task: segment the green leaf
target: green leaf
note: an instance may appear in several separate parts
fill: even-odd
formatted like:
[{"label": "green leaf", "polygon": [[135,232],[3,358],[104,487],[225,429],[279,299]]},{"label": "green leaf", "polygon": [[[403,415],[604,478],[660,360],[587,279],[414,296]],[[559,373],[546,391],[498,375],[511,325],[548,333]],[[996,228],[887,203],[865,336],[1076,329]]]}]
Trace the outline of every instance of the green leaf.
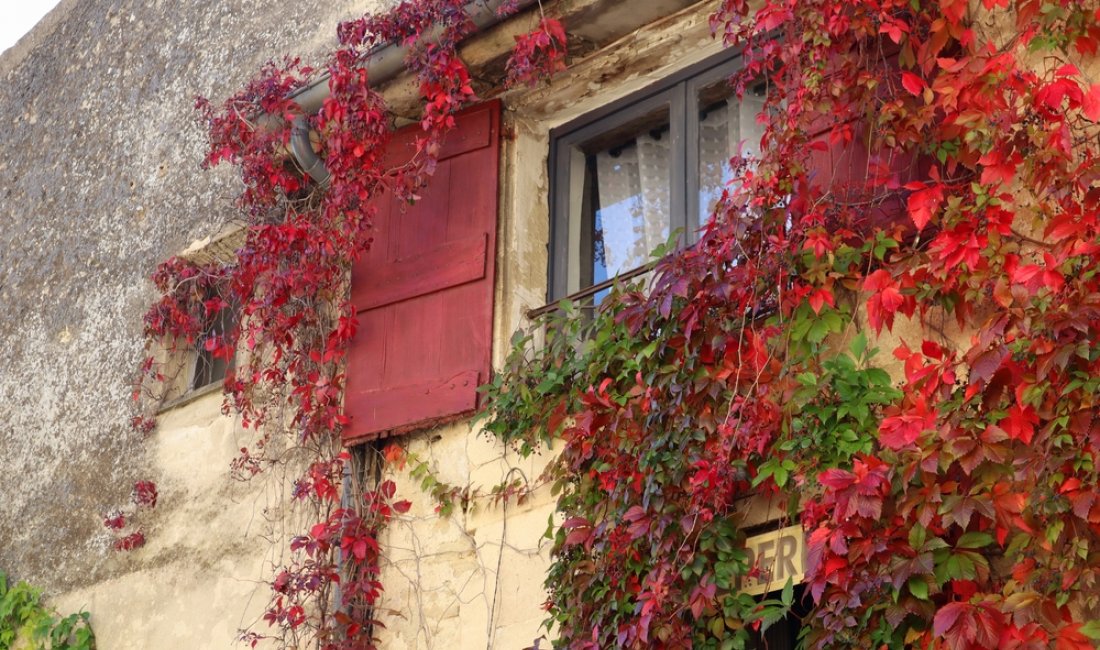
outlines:
[{"label": "green leaf", "polygon": [[993,543],[993,536],[987,533],[981,532],[968,532],[961,536],[957,544],[957,548],[972,549],[982,548]]},{"label": "green leaf", "polygon": [[915,576],[908,579],[908,587],[911,594],[920,600],[928,600],[929,590],[929,586],[926,580],[923,577]]},{"label": "green leaf", "polygon": [[860,332],[853,338],[849,348],[854,358],[858,360],[862,360],[867,349],[867,339],[864,333]]},{"label": "green leaf", "polygon": [[1079,628],[1079,632],[1088,638],[1094,640],[1100,640],[1100,620],[1092,620],[1087,622]]},{"label": "green leaf", "polygon": [[921,550],[925,543],[927,532],[925,528],[919,524],[915,524],[910,528],[908,538],[910,547],[914,550]]}]

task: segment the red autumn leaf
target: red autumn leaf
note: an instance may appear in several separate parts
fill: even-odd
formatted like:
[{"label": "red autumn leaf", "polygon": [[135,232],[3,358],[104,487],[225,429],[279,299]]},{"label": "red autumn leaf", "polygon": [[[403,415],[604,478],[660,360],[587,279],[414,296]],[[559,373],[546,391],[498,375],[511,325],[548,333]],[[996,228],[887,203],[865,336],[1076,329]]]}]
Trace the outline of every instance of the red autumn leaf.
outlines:
[{"label": "red autumn leaf", "polygon": [[849,518],[856,515],[876,519],[882,515],[883,491],[888,484],[886,467],[882,461],[872,457],[855,461],[851,472],[836,468],[827,469],[819,475],[818,480],[821,485],[832,489],[836,505],[836,514],[842,518]]},{"label": "red autumn leaf", "polygon": [[771,31],[793,18],[793,14],[789,8],[774,4],[766,4],[759,9],[756,18],[763,32]]},{"label": "red autumn leaf", "polygon": [[903,35],[904,31],[899,25],[899,21],[884,21],[878,33],[887,34],[895,44],[899,44]]},{"label": "red autumn leaf", "polygon": [[105,527],[111,530],[118,531],[126,527],[126,519],[125,514],[120,511],[115,511],[105,516],[103,523]]},{"label": "red autumn leaf", "polygon": [[570,546],[586,542],[591,535],[592,529],[588,520],[583,517],[578,516],[567,519],[562,525],[562,530],[569,531],[564,541],[564,546]]},{"label": "red autumn leaf", "polygon": [[1082,98],[1082,109],[1085,116],[1092,121],[1100,121],[1100,83],[1096,83],[1091,85]]},{"label": "red autumn leaf", "polygon": [[905,188],[915,190],[908,198],[908,212],[918,230],[922,230],[930,221],[944,199],[944,188],[940,183],[929,187],[919,182],[906,185]]},{"label": "red autumn leaf", "polygon": [[981,354],[970,364],[969,383],[972,385],[978,382],[988,382],[1010,354],[1008,348],[1004,345],[1000,345],[992,349],[986,351]]},{"label": "red autumn leaf", "polygon": [[977,605],[974,618],[975,624],[975,646],[982,648],[993,648],[999,646],[999,640],[1005,625],[1005,617],[1003,613],[986,601]]},{"label": "red autumn leaf", "polygon": [[131,497],[134,504],[140,507],[156,508],[158,493],[155,483],[148,481],[139,481],[134,484]]},{"label": "red autumn leaf", "polygon": [[960,22],[965,17],[968,6],[968,0],[939,0],[940,7],[944,15],[951,23],[956,24]]},{"label": "red autumn leaf", "polygon": [[113,548],[118,551],[130,551],[142,547],[146,542],[143,532],[139,531],[114,541]]},{"label": "red autumn leaf", "polygon": [[1095,648],[1094,644],[1083,634],[1080,631],[1083,626],[1083,623],[1073,623],[1060,628],[1056,641],[1056,650],[1091,650]]},{"label": "red autumn leaf", "polygon": [[1082,103],[1083,94],[1076,82],[1067,77],[1061,77],[1042,87],[1035,95],[1035,102],[1038,107],[1044,107],[1051,111],[1057,112],[1063,110],[1063,104],[1068,98],[1071,107]]},{"label": "red autumn leaf", "polygon": [[898,311],[906,302],[906,297],[901,293],[899,283],[885,269],[878,269],[867,276],[864,280],[863,289],[871,294],[867,301],[867,314],[870,325],[877,332],[881,332],[883,325],[888,329],[892,328],[895,316]]},{"label": "red autumn leaf", "polygon": [[572,530],[568,533],[564,541],[566,547],[585,543],[589,538],[592,532],[590,528],[584,527],[580,527]]},{"label": "red autumn leaf", "polygon": [[919,76],[910,72],[901,72],[901,82],[903,87],[911,94],[919,97],[927,86],[926,82]]},{"label": "red autumn leaf", "polygon": [[399,470],[404,469],[407,459],[407,455],[404,449],[399,445],[391,443],[387,445],[383,450],[383,456],[387,464],[395,467]]},{"label": "red autumn leaf", "polygon": [[984,155],[979,159],[979,163],[983,165],[980,181],[982,185],[989,186],[999,184],[1009,185],[1015,177],[1017,168],[1020,161],[1019,155],[1014,153],[1007,156],[1001,151],[994,149]]},{"label": "red autumn leaf", "polygon": [[897,450],[910,445],[917,441],[921,434],[936,427],[937,415],[936,410],[929,408],[924,397],[917,397],[909,411],[900,411],[895,415],[884,418],[880,425],[879,432],[879,440],[882,445],[891,449]]},{"label": "red autumn leaf", "polygon": [[803,250],[812,250],[816,259],[820,259],[824,257],[826,253],[834,250],[835,245],[824,230],[818,230],[808,235],[803,246]]},{"label": "red autumn leaf", "polygon": [[967,603],[953,602],[941,607],[935,615],[933,621],[933,632],[936,637],[944,637],[956,624],[960,616],[970,607]]},{"label": "red autumn leaf", "polygon": [[293,605],[287,612],[287,620],[291,627],[291,628],[295,629],[300,626],[305,622],[305,615],[304,608],[299,605]]},{"label": "red autumn leaf", "polygon": [[1031,444],[1035,431],[1035,425],[1039,424],[1039,419],[1032,406],[1022,406],[1017,403],[1012,406],[999,424],[1012,439],[1019,440],[1026,444]]},{"label": "red autumn leaf", "polygon": [[815,314],[819,314],[824,305],[827,304],[835,308],[835,301],[832,291],[827,288],[819,288],[812,292],[808,297],[808,301]]},{"label": "red autumn leaf", "polygon": [[1070,62],[1059,67],[1055,72],[1055,76],[1065,78],[1076,77],[1080,75],[1080,69],[1075,65]]}]

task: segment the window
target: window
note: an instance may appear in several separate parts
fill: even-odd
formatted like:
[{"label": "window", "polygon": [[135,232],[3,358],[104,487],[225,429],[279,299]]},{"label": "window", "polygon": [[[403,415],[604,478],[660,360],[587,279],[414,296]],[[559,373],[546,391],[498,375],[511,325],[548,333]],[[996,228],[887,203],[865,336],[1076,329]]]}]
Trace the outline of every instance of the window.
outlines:
[{"label": "window", "polygon": [[756,156],[763,128],[755,118],[763,107],[764,87],[752,88],[738,101],[727,81],[738,68],[740,61],[727,53],[689,69],[645,91],[551,132],[552,213],[549,300],[594,296],[597,303],[614,277],[631,277],[644,271],[653,251],[676,233],[680,244],[690,244],[734,175],[731,156]]},{"label": "window", "polygon": [[202,331],[196,342],[196,350],[189,390],[197,390],[224,380],[231,363],[221,346],[221,340],[227,337],[233,336],[236,325],[235,309],[220,296],[217,291],[210,291],[204,301],[204,308],[208,314]]}]

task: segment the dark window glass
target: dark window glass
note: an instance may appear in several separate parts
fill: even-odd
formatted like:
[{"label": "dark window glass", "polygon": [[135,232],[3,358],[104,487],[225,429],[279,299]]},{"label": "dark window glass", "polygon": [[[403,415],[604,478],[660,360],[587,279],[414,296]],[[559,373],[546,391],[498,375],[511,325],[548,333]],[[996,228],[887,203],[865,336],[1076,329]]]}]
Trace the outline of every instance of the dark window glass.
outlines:
[{"label": "dark window glass", "polygon": [[[206,349],[206,343],[213,338],[231,335],[236,325],[235,312],[231,305],[224,305],[221,309],[209,317],[201,335],[197,341],[197,351],[191,385],[192,390],[223,380],[230,365],[229,360],[219,357],[215,357],[213,352]],[[213,293],[207,297],[207,302],[220,299]]]},{"label": "dark window glass", "polygon": [[[763,633],[753,632],[745,650],[795,650],[798,646],[798,642],[803,620],[809,615],[811,603],[803,585],[796,585],[794,591],[794,603],[791,611],[785,618],[772,625]],[[767,598],[778,598],[781,592],[777,591],[768,594]]]}]

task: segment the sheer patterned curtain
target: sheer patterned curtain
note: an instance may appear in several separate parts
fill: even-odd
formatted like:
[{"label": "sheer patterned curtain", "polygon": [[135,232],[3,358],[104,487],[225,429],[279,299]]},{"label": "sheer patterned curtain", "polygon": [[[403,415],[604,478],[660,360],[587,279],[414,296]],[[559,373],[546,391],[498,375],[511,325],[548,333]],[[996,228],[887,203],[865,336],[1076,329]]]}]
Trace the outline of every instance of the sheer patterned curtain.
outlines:
[{"label": "sheer patterned curtain", "polygon": [[763,134],[763,126],[757,122],[756,116],[764,109],[764,95],[750,90],[746,92],[742,100],[732,97],[705,110],[701,116],[700,125],[699,160],[700,188],[700,223],[709,217],[727,184],[733,179],[734,172],[730,163],[733,156],[737,155],[739,146],[742,158],[755,159],[760,156],[760,141]]},{"label": "sheer patterned curtain", "polygon": [[668,131],[640,134],[632,143],[596,153],[597,188],[599,199],[599,207],[596,212],[596,230],[602,237],[602,259],[596,259],[596,267],[602,266],[606,274],[602,279],[597,271],[595,282],[648,263],[650,253],[669,238],[671,157]]}]

